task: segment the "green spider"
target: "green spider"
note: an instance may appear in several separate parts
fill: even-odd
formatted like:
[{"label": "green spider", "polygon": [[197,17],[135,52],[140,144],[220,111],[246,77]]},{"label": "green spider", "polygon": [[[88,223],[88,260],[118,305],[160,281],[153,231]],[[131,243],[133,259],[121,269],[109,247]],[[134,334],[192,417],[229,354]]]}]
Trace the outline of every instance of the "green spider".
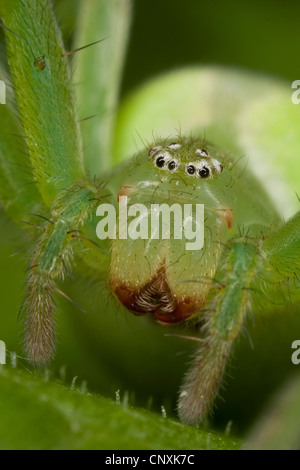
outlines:
[{"label": "green spider", "polygon": [[[1,177],[1,199],[7,212],[15,221],[24,213],[37,214],[42,220],[42,234],[35,242],[29,265],[24,303],[26,353],[34,364],[44,367],[53,357],[55,348],[54,293],[61,293],[56,282],[64,278],[72,268],[75,255],[79,256],[126,308],[137,315],[150,314],[161,324],[170,324],[185,321],[200,326],[202,335],[191,367],[180,390],[178,412],[182,421],[191,424],[202,422],[213,407],[233,344],[243,327],[249,306],[257,301],[268,303],[270,298],[283,298],[287,293],[299,300],[300,255],[300,211],[283,223],[279,204],[261,180],[267,177],[265,166],[273,160],[291,173],[292,192],[297,189],[297,175],[291,171],[300,136],[295,121],[300,113],[293,108],[286,113],[286,121],[279,126],[271,107],[280,106],[285,113],[287,93],[282,84],[215,69],[197,69],[178,72],[158,80],[155,92],[148,96],[151,84],[143,90],[133,114],[134,98],[121,109],[116,121],[104,120],[100,128],[93,127],[88,138],[97,135],[97,162],[91,162],[95,147],[83,151],[74,105],[68,58],[51,8],[46,0],[0,1],[0,13],[4,24],[10,68],[21,125],[21,138],[16,121],[8,108],[1,108],[5,116],[0,145]],[[103,203],[112,205],[118,211],[119,196],[127,196],[129,205],[142,204],[205,204],[204,247],[200,250],[186,250],[187,239],[106,239],[99,241],[96,235],[97,209]],[[128,25],[129,2],[104,2],[83,7],[83,22],[111,14],[110,29],[115,32],[115,19],[122,11],[124,31]],[[109,80],[110,74],[121,66],[123,54],[111,47],[112,60],[99,83],[99,94],[102,101],[116,101],[117,89]],[[138,129],[146,143],[137,153],[132,151],[130,129]],[[12,151],[15,139],[24,139],[29,159],[25,172],[23,155]],[[289,216],[295,210],[296,204],[284,189],[280,201]],[[239,156],[244,152],[252,154],[256,177]],[[274,140],[274,130],[281,129],[285,148]],[[113,152],[120,164],[111,170],[108,163]],[[152,139],[153,121],[162,138]],[[182,124],[181,132],[174,135],[177,117]],[[87,73],[83,58],[79,68],[86,79]],[[256,109],[256,96],[265,96]],[[244,94],[253,105],[247,107]],[[267,127],[262,134],[260,121]],[[185,137],[191,133],[204,137]],[[111,99],[110,86],[116,95]],[[92,93],[87,85],[86,97]],[[256,143],[250,149],[248,141]],[[211,100],[215,93],[219,100]]]}]

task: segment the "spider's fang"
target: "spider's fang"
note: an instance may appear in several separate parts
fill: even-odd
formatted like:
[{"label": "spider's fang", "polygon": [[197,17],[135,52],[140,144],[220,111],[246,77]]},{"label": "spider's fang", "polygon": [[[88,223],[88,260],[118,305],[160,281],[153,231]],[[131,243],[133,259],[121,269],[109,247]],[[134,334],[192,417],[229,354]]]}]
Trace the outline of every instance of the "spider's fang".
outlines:
[{"label": "spider's fang", "polygon": [[180,298],[172,292],[168,284],[166,277],[165,267],[163,265],[152,278],[141,288],[135,290],[132,286],[111,282],[111,286],[121,303],[129,310],[138,315],[148,313],[152,313],[156,321],[162,324],[167,324],[180,322],[185,320],[202,307],[203,303],[203,299],[199,299],[187,297]]}]

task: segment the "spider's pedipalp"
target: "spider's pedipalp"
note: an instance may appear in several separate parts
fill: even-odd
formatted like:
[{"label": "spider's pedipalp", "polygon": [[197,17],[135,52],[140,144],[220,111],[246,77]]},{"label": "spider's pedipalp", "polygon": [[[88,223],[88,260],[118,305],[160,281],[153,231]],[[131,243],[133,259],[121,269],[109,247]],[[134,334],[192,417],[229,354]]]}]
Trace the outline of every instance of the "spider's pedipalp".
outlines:
[{"label": "spider's pedipalp", "polygon": [[[47,220],[44,231],[36,246],[29,266],[24,305],[25,317],[24,321],[25,327],[25,349],[30,360],[37,366],[45,366],[53,357],[55,349],[55,321],[54,316],[55,312],[54,293],[58,293],[69,300],[72,300],[56,286],[57,279],[64,279],[65,274],[69,272],[74,257],[73,252],[73,246],[77,243],[87,245],[89,252],[93,251],[94,244],[97,248],[91,256],[95,263],[99,257],[103,265],[103,257],[107,257],[107,251],[99,249],[99,245],[88,237],[76,235],[85,224],[90,223],[91,215],[96,212],[96,208],[101,198],[101,190],[97,185],[87,181],[81,181],[64,191],[57,200],[51,213],[51,224]],[[77,306],[76,302],[71,302]]]}]

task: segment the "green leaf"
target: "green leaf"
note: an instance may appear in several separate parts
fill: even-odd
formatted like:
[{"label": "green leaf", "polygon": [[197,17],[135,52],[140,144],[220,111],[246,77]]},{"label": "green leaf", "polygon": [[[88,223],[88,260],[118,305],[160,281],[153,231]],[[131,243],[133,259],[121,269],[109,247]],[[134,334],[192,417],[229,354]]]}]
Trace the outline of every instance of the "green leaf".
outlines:
[{"label": "green leaf", "polygon": [[278,392],[274,394],[268,405],[264,409],[263,413],[256,421],[248,434],[247,445],[248,449],[265,450],[299,450],[300,446],[300,378],[298,374],[292,374]]},{"label": "green leaf", "polygon": [[186,426],[177,421],[168,419],[151,412],[129,406],[126,402],[126,397],[118,404],[114,401],[99,396],[87,394],[83,388],[73,389],[57,383],[47,381],[46,377],[38,376],[5,366],[0,366],[0,414],[1,418],[0,435],[0,449],[7,449],[132,449],[183,449],[187,450],[196,449],[239,449],[241,445],[240,441],[224,437],[218,434]]},{"label": "green leaf", "polygon": [[112,141],[121,80],[126,47],[130,30],[131,16],[131,0],[100,1],[96,0],[82,0],[79,15],[78,25],[74,49],[83,47],[102,39],[101,44],[95,44],[81,52],[76,53],[75,80],[77,84],[77,102],[81,120],[92,116],[92,118],[82,122],[81,127],[83,139],[85,166],[92,176],[110,168],[112,164]]}]

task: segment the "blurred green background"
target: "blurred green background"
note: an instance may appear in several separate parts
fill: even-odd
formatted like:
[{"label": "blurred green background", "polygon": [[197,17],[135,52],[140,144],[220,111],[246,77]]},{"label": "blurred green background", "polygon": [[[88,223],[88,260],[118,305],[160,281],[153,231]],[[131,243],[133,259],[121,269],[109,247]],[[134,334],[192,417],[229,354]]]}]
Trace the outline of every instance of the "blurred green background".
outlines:
[{"label": "blurred green background", "polygon": [[[274,74],[292,81],[300,78],[300,57],[298,51],[300,3],[295,0],[288,2],[269,0],[203,2],[198,0],[135,0],[134,5],[134,17],[122,87],[122,97],[159,73],[190,64],[221,64]],[[70,383],[75,375],[79,383],[86,381],[88,389],[112,397],[119,388],[122,394],[128,393],[129,402],[158,410],[163,404],[169,415],[174,415],[178,387],[188,364],[194,343],[177,338],[167,337],[163,334],[181,330],[164,329],[156,325],[148,318],[137,318],[117,306],[110,297],[104,301],[100,294],[101,287],[96,280],[86,279],[82,273],[75,274],[63,289],[87,310],[85,314],[68,305],[66,301],[57,299],[60,312],[58,318],[58,351],[50,372],[54,378]],[[299,374],[298,368],[291,363],[291,343],[300,337],[300,318],[298,306],[289,306],[283,311],[273,309],[263,318],[258,311],[254,320],[248,322],[249,335],[245,334],[237,346],[231,364],[212,424],[222,431],[231,420],[233,433],[242,434],[246,432],[274,393],[290,374]],[[22,356],[21,323],[16,320],[22,299],[26,262],[26,252],[15,256],[11,254],[30,248],[31,238],[1,214],[0,253],[0,283],[1,293],[0,316],[0,338],[6,342],[8,350]],[[69,46],[76,27],[76,2],[70,0],[56,1],[58,16]],[[19,366],[26,369],[30,367],[25,359],[18,359]]]},{"label": "blurred green background", "polygon": [[187,0],[183,2],[179,0],[136,0],[135,5],[135,14],[124,80],[124,91],[131,89],[142,81],[162,72],[178,66],[203,63],[236,66],[277,75],[292,80],[299,79],[300,58],[298,53],[300,5],[296,0],[286,2],[278,0],[248,0],[240,2],[235,0],[207,2],[199,0]]},{"label": "blurred green background", "polygon": [[[225,2],[221,0],[210,1],[190,0],[183,2],[179,0],[134,0],[134,15],[124,75],[122,91],[124,95],[142,82],[158,74],[180,66],[202,64],[214,64],[239,67],[268,73],[291,80],[299,79],[300,56],[298,52],[300,5],[297,0],[291,0],[287,3],[282,0],[229,0]],[[75,28],[78,0],[56,0],[57,13],[67,41],[71,38]]]}]

